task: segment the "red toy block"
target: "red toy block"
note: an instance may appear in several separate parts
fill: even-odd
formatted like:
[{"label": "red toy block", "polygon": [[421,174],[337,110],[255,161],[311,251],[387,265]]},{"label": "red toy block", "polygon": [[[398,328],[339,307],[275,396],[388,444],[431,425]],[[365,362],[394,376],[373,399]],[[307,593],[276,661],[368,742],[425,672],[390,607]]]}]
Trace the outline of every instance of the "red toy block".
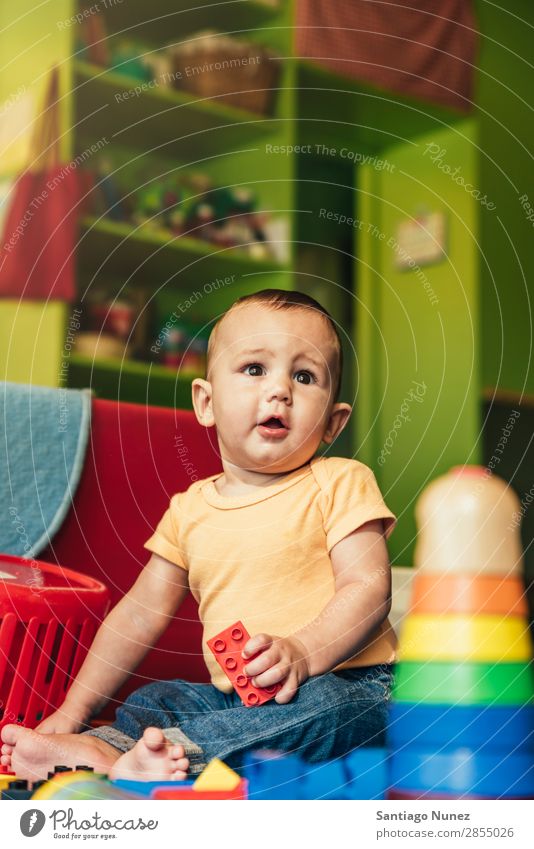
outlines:
[{"label": "red toy block", "polygon": [[231,790],[214,790],[198,791],[191,787],[180,788],[178,785],[176,789],[168,786],[154,789],[151,794],[150,799],[157,799],[190,800],[247,800],[247,795],[248,783],[246,779],[242,779],[236,787]]},{"label": "red toy block", "polygon": [[246,707],[258,706],[274,698],[281,688],[282,684],[277,684],[267,688],[260,688],[253,686],[249,678],[243,671],[244,666],[251,661],[252,657],[245,661],[241,655],[243,648],[250,637],[242,622],[239,621],[206,642],[219,664],[227,676]]},{"label": "red toy block", "polygon": [[16,775],[12,771],[10,767],[6,765],[0,765],[0,776],[5,775],[3,776],[7,776]]}]

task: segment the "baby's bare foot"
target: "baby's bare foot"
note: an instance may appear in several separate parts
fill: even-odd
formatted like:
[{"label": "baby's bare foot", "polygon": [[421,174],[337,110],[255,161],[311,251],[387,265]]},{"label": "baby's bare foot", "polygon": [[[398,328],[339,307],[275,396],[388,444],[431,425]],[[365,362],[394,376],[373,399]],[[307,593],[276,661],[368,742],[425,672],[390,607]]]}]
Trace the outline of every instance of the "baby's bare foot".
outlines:
[{"label": "baby's bare foot", "polygon": [[165,737],[160,729],[152,727],[145,730],[143,736],[134,747],[119,758],[114,764],[109,773],[110,779],[122,779],[154,781],[185,780],[190,761],[186,758],[183,746],[170,744]]},{"label": "baby's bare foot", "polygon": [[7,725],[2,730],[1,735],[3,743],[2,750],[2,764],[10,766],[12,770],[18,777],[30,780],[35,780],[47,777],[47,773],[59,764],[73,767],[81,763],[91,766],[98,772],[108,773],[112,765],[120,756],[119,751],[102,740],[90,735],[67,734],[44,734],[16,725]]}]

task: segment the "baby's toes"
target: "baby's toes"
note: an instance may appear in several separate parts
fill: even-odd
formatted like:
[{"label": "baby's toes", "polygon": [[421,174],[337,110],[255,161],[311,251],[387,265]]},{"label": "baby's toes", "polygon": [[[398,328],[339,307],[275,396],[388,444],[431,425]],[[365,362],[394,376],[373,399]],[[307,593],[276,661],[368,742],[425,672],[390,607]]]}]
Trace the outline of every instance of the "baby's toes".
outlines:
[{"label": "baby's toes", "polygon": [[184,781],[187,777],[187,773],[185,770],[181,769],[177,769],[171,773],[171,780],[182,781]]},{"label": "baby's toes", "polygon": [[181,758],[177,759],[173,759],[171,765],[171,770],[178,770],[182,771],[187,772],[189,766],[189,762],[187,758]]},{"label": "baby's toes", "polygon": [[0,765],[5,766],[9,766],[11,762],[11,757],[7,755],[4,755],[0,756]]},{"label": "baby's toes", "polygon": [[1,751],[2,755],[11,755],[13,751],[13,747],[7,744],[3,744],[0,751]]},{"label": "baby's toes", "polygon": [[173,760],[177,760],[185,757],[185,751],[183,745],[174,745],[169,748],[168,754]]}]

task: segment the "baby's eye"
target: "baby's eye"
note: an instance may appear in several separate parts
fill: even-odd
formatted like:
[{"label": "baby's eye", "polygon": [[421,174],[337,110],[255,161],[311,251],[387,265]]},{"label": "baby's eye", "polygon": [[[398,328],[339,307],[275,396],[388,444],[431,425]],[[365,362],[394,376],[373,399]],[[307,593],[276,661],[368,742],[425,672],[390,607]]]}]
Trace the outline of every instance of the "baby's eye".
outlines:
[{"label": "baby's eye", "polygon": [[310,384],[315,382],[314,375],[310,372],[306,370],[299,370],[295,375],[297,382],[305,384]]},{"label": "baby's eye", "polygon": [[251,376],[260,376],[264,373],[264,369],[261,365],[256,363],[257,364],[250,364],[245,367],[243,371]]}]

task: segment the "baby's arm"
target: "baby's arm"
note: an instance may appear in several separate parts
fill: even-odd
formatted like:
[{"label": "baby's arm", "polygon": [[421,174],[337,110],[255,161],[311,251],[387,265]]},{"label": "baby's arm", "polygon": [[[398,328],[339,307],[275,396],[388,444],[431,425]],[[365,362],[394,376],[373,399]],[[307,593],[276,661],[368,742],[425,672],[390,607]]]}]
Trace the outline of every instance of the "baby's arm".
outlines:
[{"label": "baby's arm", "polygon": [[111,611],[101,625],[95,637],[88,654],[61,707],[39,725],[37,730],[46,733],[71,733],[79,731],[92,715],[101,710],[114,693],[129,676],[166,629],[171,618],[188,592],[188,580],[186,571],[154,553],[129,591]]},{"label": "baby's arm", "polygon": [[262,653],[246,666],[245,672],[254,677],[253,683],[260,687],[267,687],[282,681],[284,685],[275,698],[278,703],[288,703],[298,688],[308,677],[328,672],[362,648],[371,634],[387,617],[391,604],[391,571],[384,537],[382,520],[374,520],[366,523],[335,545],[330,552],[335,581],[335,594],[316,619],[290,637],[279,638],[263,634],[252,637],[245,648],[248,655]]}]

